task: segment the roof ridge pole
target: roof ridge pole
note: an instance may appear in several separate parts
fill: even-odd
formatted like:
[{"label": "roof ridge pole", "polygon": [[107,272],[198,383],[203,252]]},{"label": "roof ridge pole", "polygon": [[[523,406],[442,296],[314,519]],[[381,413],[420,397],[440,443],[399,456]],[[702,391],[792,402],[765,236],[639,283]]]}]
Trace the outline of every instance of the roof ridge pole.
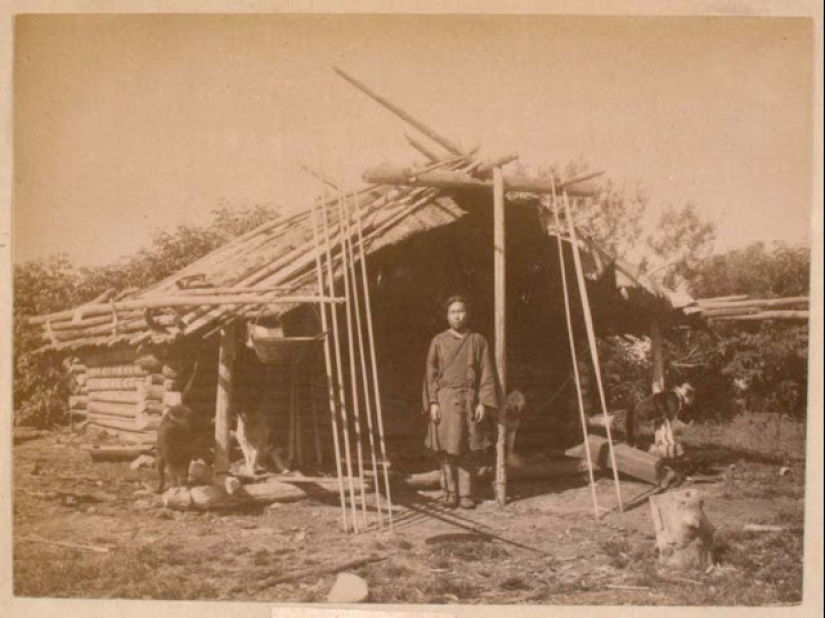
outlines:
[{"label": "roof ridge pole", "polygon": [[[324,335],[324,351],[325,369],[327,381],[330,413],[340,498],[341,508],[342,524],[345,532],[348,531],[346,502],[341,463],[334,380],[331,360],[332,354],[330,337],[327,316],[327,305],[319,302],[318,307],[321,314],[321,325]],[[318,215],[314,203],[311,203],[311,210],[316,261],[316,272],[319,297],[325,292],[324,280],[322,270],[322,260],[319,233]],[[334,305],[330,310],[335,311]]]},{"label": "roof ridge pole", "polygon": [[[333,337],[335,352],[339,408],[341,413],[347,471],[354,532],[359,532],[357,513],[356,497],[353,482],[352,467],[346,394],[344,384],[343,371],[340,346],[338,317],[336,310],[333,306],[332,311]],[[334,281],[333,264],[331,252],[328,215],[326,205],[322,204],[323,223],[328,269],[328,285],[334,294]],[[326,190],[323,191],[326,199]]]},{"label": "roof ridge pole", "polygon": [[493,176],[494,230],[494,304],[495,358],[499,383],[500,399],[497,414],[498,431],[496,449],[497,455],[495,481],[495,495],[500,508],[506,505],[507,465],[507,407],[505,401],[506,387],[506,285],[505,221],[504,182],[501,167],[496,166],[492,168]]},{"label": "roof ridge pole", "polygon": [[334,72],[361,91],[397,116],[440,145],[449,152],[456,155],[461,155],[465,154],[461,148],[420,121],[396,105],[372,90],[364,84],[341,69],[337,67],[333,67]]},{"label": "roof ridge pole", "polygon": [[[355,220],[358,237],[359,250],[366,317],[372,375],[372,381],[376,405],[376,414],[386,495],[386,500],[390,529],[393,529],[393,516],[388,467],[388,463],[383,424],[383,415],[379,381],[378,379],[376,350],[369,287],[369,280],[366,259],[366,255],[362,225],[362,207],[356,202]],[[378,489],[378,480],[376,476],[376,493]]]},{"label": "roof ridge pole", "polygon": [[376,499],[379,524],[383,528],[383,516],[381,508],[381,497],[377,487],[378,477],[376,450],[372,417],[372,408],[368,381],[364,331],[361,316],[361,303],[359,299],[358,282],[355,266],[356,257],[354,256],[353,243],[354,237],[350,232],[350,213],[349,202],[355,203],[354,196],[349,199],[345,198],[344,204],[346,225],[348,232],[349,241],[347,245],[349,254],[350,275],[352,284],[355,318],[362,384],[364,396],[373,476],[376,487],[375,495]]},{"label": "roof ridge pole", "polygon": [[349,231],[346,219],[345,192],[340,188],[338,194],[339,229],[341,262],[346,301],[345,306],[346,331],[347,335],[347,349],[349,360],[349,374],[352,393],[353,418],[356,443],[356,450],[361,493],[362,515],[364,526],[368,527],[362,437],[360,415],[360,401],[355,360],[355,346],[353,320],[351,303],[353,294],[350,285],[349,271],[351,267],[348,260],[348,252]]},{"label": "roof ridge pole", "polygon": [[[595,517],[599,518],[599,509],[593,467],[593,461],[591,456],[584,403],[582,394],[576,348],[574,338],[569,293],[563,247],[560,235],[557,233],[556,238],[558,247],[567,327],[579,410],[584,442],[585,452],[587,458],[590,487]],[[558,213],[559,207],[555,190],[552,193],[553,210],[556,230],[560,232],[560,225]]]},{"label": "roof ridge pole", "polygon": [[563,191],[563,200],[574,260],[590,350],[594,369],[607,436],[608,447],[617,495],[619,511],[623,513],[623,507],[618,468],[616,462],[615,455],[601,374],[591,310],[583,272],[576,233],[571,216],[567,192]]}]

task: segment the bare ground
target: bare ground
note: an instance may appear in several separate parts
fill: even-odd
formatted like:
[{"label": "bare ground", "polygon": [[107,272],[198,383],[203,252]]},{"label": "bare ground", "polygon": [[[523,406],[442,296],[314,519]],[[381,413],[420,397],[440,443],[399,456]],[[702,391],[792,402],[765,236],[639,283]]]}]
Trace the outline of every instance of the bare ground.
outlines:
[{"label": "bare ground", "polygon": [[[238,601],[323,602],[336,575],[313,573],[297,581],[262,587],[264,580],[304,569],[317,569],[364,557],[384,558],[354,570],[368,582],[372,603],[760,605],[800,603],[802,584],[804,481],[804,434],[801,425],[787,423],[778,437],[754,420],[741,419],[729,427],[694,427],[687,439],[698,462],[694,484],[705,493],[705,511],[716,528],[715,567],[708,573],[683,573],[661,570],[657,565],[648,503],[594,520],[588,486],[579,478],[516,484],[512,489],[512,500],[504,510],[486,502],[473,511],[446,511],[438,505],[438,492],[397,492],[394,531],[374,527],[355,536],[340,533],[340,508],[335,497],[225,514],[173,513],[162,508],[151,492],[155,471],[131,470],[127,463],[93,463],[78,445],[87,439],[65,430],[14,447],[14,591],[16,596],[41,597],[233,600]],[[611,478],[598,481],[598,501],[607,508],[617,504]],[[621,482],[625,503],[649,490],[649,486],[628,480]],[[782,525],[782,532],[743,532],[744,524]],[[44,543],[35,538],[109,549],[106,553]]]}]

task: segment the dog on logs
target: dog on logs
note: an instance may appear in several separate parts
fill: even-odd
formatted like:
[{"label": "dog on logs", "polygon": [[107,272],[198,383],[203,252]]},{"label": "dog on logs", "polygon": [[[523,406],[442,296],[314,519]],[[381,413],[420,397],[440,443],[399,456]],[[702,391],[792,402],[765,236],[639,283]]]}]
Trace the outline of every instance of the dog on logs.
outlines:
[{"label": "dog on logs", "polygon": [[[156,463],[159,480],[158,481],[157,493],[163,493],[166,485],[166,473],[168,472],[173,487],[189,486],[189,468],[193,456],[194,428],[194,415],[191,409],[185,405],[180,404],[169,407],[164,413],[157,432],[156,453]],[[196,362],[191,376],[182,393],[182,400],[185,401],[194,381],[198,366]]]},{"label": "dog on logs", "polygon": [[635,447],[641,427],[652,428],[654,434],[666,421],[673,422],[684,408],[693,404],[695,390],[689,383],[684,383],[670,390],[657,393],[638,402],[627,414],[625,421],[625,431],[627,444]]}]

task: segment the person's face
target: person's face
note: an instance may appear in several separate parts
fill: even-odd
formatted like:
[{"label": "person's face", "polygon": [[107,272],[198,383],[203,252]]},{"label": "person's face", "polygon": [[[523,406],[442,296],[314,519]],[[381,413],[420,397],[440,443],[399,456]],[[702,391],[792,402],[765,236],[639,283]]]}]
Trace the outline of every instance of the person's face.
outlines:
[{"label": "person's face", "polygon": [[466,327],[468,315],[466,305],[462,302],[453,302],[448,308],[448,313],[447,317],[450,327],[459,331]]}]

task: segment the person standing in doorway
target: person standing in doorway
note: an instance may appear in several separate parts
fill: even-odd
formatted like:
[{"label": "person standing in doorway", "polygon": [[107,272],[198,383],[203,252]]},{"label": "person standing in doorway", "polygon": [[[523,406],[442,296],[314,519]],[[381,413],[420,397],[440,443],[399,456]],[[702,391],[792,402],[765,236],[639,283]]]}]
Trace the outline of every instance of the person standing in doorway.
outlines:
[{"label": "person standing in doorway", "polygon": [[423,407],[428,416],[428,428],[426,446],[437,453],[441,459],[445,505],[450,508],[474,508],[473,481],[476,465],[472,454],[485,450],[493,444],[492,417],[502,401],[496,369],[488,343],[482,335],[469,330],[470,307],[465,297],[453,296],[447,300],[446,309],[449,328],[432,339],[427,358],[424,384]]}]

